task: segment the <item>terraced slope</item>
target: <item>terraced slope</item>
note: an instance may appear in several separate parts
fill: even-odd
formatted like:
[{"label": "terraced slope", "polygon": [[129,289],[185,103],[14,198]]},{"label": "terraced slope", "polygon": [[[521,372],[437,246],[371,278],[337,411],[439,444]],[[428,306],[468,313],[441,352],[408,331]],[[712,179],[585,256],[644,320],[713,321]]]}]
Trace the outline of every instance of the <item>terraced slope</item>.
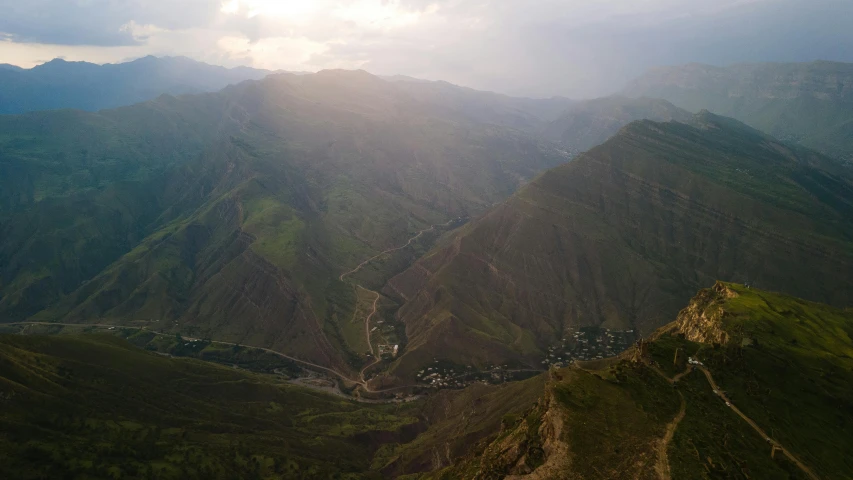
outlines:
[{"label": "terraced slope", "polygon": [[[3,321],[24,320],[145,325],[195,336],[273,348],[348,373],[368,362],[359,336],[350,338],[353,324],[363,331],[363,319],[354,317],[358,302],[356,287],[339,279],[340,274],[380,252],[400,245],[426,227],[475,214],[503,199],[539,171],[567,160],[562,151],[523,132],[459,117],[365,72],[328,71],[306,76],[280,75],[231,87],[214,94],[162,98],[139,105],[95,113],[64,111],[0,117],[0,317]],[[394,260],[369,273],[379,285],[442,231],[436,231],[394,255]]]},{"label": "terraced slope", "polygon": [[853,462],[846,453],[853,445],[849,431],[853,423],[853,312],[739,285],[719,283],[700,292],[679,315],[677,321],[656,333],[650,341],[605,364],[582,364],[551,372],[545,395],[537,406],[508,424],[487,448],[475,452],[454,466],[427,478],[520,479],[690,478],[845,479],[853,475]]},{"label": "terraced slope", "polygon": [[690,124],[635,121],[611,139],[569,163],[546,172],[509,199],[459,231],[390,282],[384,291],[405,301],[398,315],[405,324],[410,344],[391,374],[405,380],[421,365],[436,358],[464,365],[512,363],[536,366],[545,356],[545,349],[569,334],[571,328],[596,325],[648,334],[671,319],[697,289],[713,283],[716,278],[745,281],[837,305],[849,305],[853,292],[853,182],[852,172],[818,153],[785,145],[738,122],[702,112]]}]

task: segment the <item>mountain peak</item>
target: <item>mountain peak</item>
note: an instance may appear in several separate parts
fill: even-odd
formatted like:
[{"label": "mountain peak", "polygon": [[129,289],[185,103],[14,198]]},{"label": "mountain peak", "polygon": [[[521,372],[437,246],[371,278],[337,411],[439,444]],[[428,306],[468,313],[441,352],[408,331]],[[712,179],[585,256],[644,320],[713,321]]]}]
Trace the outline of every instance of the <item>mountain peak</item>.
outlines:
[{"label": "mountain peak", "polygon": [[381,78],[370,73],[362,69],[324,69],[317,72],[315,75],[321,78],[336,78],[359,79],[382,80]]}]

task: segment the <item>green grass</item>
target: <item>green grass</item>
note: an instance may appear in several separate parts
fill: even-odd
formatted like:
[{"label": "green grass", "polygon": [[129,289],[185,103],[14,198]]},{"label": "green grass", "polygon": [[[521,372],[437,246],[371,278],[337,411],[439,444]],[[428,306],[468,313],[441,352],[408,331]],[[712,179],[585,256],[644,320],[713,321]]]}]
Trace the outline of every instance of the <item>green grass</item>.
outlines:
[{"label": "green grass", "polygon": [[296,257],[303,248],[302,242],[305,222],[299,218],[293,208],[271,197],[253,198],[243,204],[245,218],[242,226],[244,230],[256,236],[257,240],[252,245],[253,249],[272,263],[282,268],[291,269],[295,266]]},{"label": "green grass", "polygon": [[724,328],[731,336],[729,343],[719,350],[704,350],[704,356],[717,381],[739,408],[778,440],[823,478],[848,478],[853,470],[853,463],[843,452],[853,448],[853,391],[849,388],[853,383],[853,316],[850,312],[776,293],[745,288],[734,284],[724,284],[738,295],[722,302]]},{"label": "green grass", "polygon": [[782,453],[778,451],[774,459],[770,458],[770,445],[745,422],[737,416],[714,394],[703,374],[694,372],[680,382],[679,389],[684,395],[687,407],[685,417],[679,425],[668,451],[673,478],[709,479],[720,478],[802,479],[809,478],[794,465],[786,461]]},{"label": "green grass", "polygon": [[[546,388],[550,402],[520,415],[514,412],[503,417],[503,430],[483,449],[429,478],[468,478],[484,480],[531,472],[523,463],[532,446],[551,445],[539,465],[547,465],[534,473],[547,479],[568,478],[598,479],[617,478],[658,479],[659,443],[684,402],[685,415],[676,426],[665,453],[672,479],[802,479],[811,478],[779,450],[771,457],[771,444],[712,391],[711,385],[699,369],[688,372],[673,386],[666,379],[687,370],[687,355],[701,359],[732,403],[821,478],[845,480],[853,474],[850,457],[853,402],[852,312],[736,284],[718,283],[714,288],[701,291],[675,322],[650,339],[647,357],[635,362],[639,351],[633,351],[604,370],[589,371],[575,365],[552,373]],[[704,330],[722,329],[729,337],[723,344],[711,345],[689,340]],[[528,434],[524,420],[539,420],[539,439]],[[674,362],[676,350],[685,352],[684,361]],[[566,446],[565,455],[555,448],[562,443]]]},{"label": "green grass", "polygon": [[565,411],[565,418],[567,422],[566,435],[573,457],[572,471],[577,473],[580,478],[609,478],[634,472],[644,472],[642,478],[646,478],[655,460],[653,443],[648,440],[663,437],[665,425],[674,418],[679,407],[679,395],[656,373],[640,365],[621,364],[614,369],[614,377],[609,380],[581,370],[568,371],[569,380],[556,386],[554,396]]},{"label": "green grass", "polygon": [[101,335],[77,337],[0,336],[0,390],[5,405],[0,416],[0,472],[6,478],[103,478],[107,476],[173,478],[367,478],[371,456],[381,442],[371,432],[385,432],[390,441],[397,432],[418,420],[403,408],[361,404],[278,383],[274,378],[187,359],[171,359],[141,351],[114,337]]}]

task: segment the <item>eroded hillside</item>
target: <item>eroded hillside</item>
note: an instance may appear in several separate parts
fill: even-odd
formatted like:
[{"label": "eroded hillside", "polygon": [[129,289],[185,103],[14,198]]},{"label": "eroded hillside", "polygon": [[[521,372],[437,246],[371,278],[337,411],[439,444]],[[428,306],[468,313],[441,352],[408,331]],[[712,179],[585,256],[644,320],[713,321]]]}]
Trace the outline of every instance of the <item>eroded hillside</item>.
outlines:
[{"label": "eroded hillside", "polygon": [[[325,71],[311,76],[278,75],[228,88],[219,93],[175,98],[165,96],[144,104],[96,113],[61,111],[4,117],[0,147],[3,172],[0,199],[0,230],[4,239],[0,252],[0,313],[5,321],[44,321],[131,324],[278,349],[346,373],[368,361],[358,289],[339,275],[375,254],[397,246],[432,225],[453,226],[453,221],[473,215],[505,197],[542,169],[565,162],[565,152],[520,131],[476,121],[434,105],[365,72]],[[386,264],[374,283],[399,270],[443,229],[437,229],[400,253],[399,263]],[[382,314],[394,304],[383,300]]]},{"label": "eroded hillside", "polygon": [[738,122],[704,112],[696,116],[691,124],[634,122],[611,139],[568,164],[550,170],[474,222],[465,226],[403,273],[392,279],[384,291],[405,301],[398,315],[405,324],[410,345],[391,373],[405,379],[432,357],[460,364],[508,364],[538,366],[551,348],[579,327],[596,326],[649,333],[671,320],[695,291],[719,278],[740,280],[845,307],[853,296],[853,175],[832,160],[810,151],[785,145]]}]

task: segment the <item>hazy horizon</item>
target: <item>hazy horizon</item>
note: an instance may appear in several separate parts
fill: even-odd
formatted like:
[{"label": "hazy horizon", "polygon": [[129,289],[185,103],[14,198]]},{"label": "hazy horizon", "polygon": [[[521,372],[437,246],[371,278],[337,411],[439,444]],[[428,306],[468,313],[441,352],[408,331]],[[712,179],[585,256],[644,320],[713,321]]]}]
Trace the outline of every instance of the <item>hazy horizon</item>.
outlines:
[{"label": "hazy horizon", "polygon": [[120,63],[147,56],[179,56],[226,67],[245,66],[272,70],[315,71],[332,68],[363,69],[378,75],[403,75],[429,80],[442,80],[463,86],[518,96],[588,98],[615,93],[628,81],[652,67],[692,63],[726,66],[737,63],[830,61],[853,62],[853,52],[843,47],[853,42],[853,34],[845,19],[853,18],[853,3],[840,0],[701,0],[685,5],[675,0],[644,0],[636,3],[617,0],[574,1],[544,0],[534,3],[511,0],[500,2],[464,2],[460,0],[323,0],[289,1],[257,0],[202,0],[133,2],[118,0],[89,0],[71,3],[54,0],[36,0],[25,4],[3,0],[4,16],[0,20],[0,62],[28,68],[55,58],[96,63]]}]

